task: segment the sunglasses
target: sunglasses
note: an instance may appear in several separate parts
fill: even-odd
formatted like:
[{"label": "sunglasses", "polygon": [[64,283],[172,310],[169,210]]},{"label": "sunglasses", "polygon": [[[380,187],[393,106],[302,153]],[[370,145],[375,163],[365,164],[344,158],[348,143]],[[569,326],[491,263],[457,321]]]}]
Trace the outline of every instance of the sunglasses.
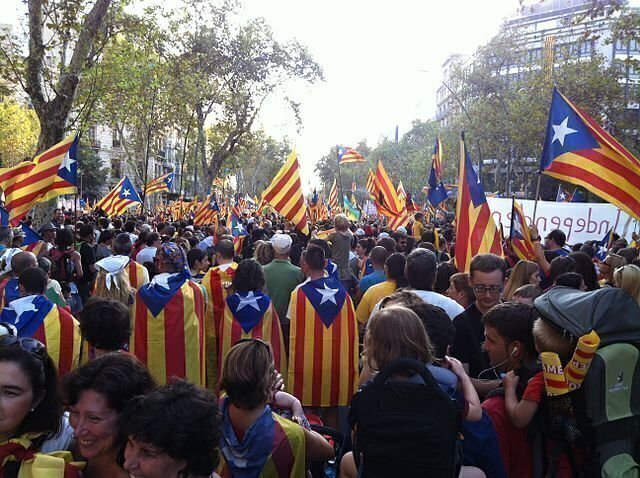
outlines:
[{"label": "sunglasses", "polygon": [[41,342],[33,338],[27,337],[18,337],[10,335],[7,335],[0,337],[0,347],[6,347],[18,344],[23,350],[31,354],[35,357],[44,362],[47,355],[46,348]]}]

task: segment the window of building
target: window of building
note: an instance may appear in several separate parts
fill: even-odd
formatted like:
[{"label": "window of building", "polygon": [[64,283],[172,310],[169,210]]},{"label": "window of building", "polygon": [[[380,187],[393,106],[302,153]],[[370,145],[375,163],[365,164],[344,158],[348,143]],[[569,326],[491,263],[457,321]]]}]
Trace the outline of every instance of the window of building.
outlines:
[{"label": "window of building", "polygon": [[121,178],[122,174],[121,162],[119,158],[111,158],[111,177],[117,179]]}]

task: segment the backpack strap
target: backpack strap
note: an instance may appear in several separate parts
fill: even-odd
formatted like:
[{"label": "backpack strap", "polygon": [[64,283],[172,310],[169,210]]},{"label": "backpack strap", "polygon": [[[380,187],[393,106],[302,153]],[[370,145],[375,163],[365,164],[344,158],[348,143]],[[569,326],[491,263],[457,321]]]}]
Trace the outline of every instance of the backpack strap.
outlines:
[{"label": "backpack strap", "polygon": [[376,376],[373,381],[375,385],[384,385],[386,382],[393,374],[409,370],[412,370],[422,377],[425,382],[425,384],[438,386],[433,376],[429,371],[424,363],[414,359],[401,357],[392,361],[383,368]]}]

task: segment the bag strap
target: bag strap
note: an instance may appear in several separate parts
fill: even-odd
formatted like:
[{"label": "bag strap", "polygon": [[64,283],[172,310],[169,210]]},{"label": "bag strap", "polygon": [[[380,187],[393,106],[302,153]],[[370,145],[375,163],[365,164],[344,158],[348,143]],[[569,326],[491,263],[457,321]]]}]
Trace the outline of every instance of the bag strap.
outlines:
[{"label": "bag strap", "polygon": [[400,372],[408,370],[412,370],[422,377],[426,384],[433,385],[437,385],[436,381],[428,370],[425,363],[419,361],[414,359],[404,357],[400,357],[392,361],[388,364],[378,373],[374,379],[374,384],[379,385],[384,385],[387,380],[394,374]]}]

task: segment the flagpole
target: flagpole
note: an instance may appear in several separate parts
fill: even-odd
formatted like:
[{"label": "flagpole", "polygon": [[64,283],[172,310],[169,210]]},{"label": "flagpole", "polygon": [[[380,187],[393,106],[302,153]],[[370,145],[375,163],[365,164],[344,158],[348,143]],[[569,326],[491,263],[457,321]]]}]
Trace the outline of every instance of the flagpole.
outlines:
[{"label": "flagpole", "polygon": [[341,176],[341,171],[339,159],[339,145],[337,145],[336,148],[336,156],[338,164],[339,190],[340,188],[340,199],[339,203],[341,206],[344,213],[344,197],[342,181]]},{"label": "flagpole", "polygon": [[541,182],[542,173],[538,170],[538,175],[536,189],[534,200],[534,209],[532,219],[532,225],[536,224],[535,223],[537,208],[539,194]]}]

